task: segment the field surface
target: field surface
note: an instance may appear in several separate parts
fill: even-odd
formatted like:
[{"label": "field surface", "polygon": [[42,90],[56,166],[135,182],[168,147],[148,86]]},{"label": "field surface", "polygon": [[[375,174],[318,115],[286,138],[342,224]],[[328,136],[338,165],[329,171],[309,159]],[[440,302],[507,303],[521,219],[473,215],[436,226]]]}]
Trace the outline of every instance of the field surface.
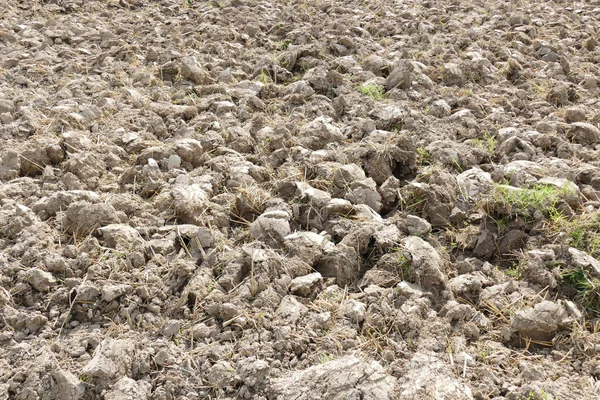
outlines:
[{"label": "field surface", "polygon": [[303,400],[587,400],[600,398],[600,51],[600,1],[408,0],[95,0],[0,0],[0,400],[189,400],[212,399]]}]

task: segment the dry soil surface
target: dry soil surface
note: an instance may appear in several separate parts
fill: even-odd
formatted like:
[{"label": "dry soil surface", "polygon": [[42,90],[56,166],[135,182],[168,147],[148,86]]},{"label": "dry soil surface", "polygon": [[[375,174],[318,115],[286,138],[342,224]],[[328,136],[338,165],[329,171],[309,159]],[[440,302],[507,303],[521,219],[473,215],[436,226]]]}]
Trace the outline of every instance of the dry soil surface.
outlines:
[{"label": "dry soil surface", "polygon": [[598,78],[600,58],[600,1],[410,0],[102,0],[0,1],[0,399],[192,400],[197,399],[341,400],[596,399],[600,397],[600,117]]}]

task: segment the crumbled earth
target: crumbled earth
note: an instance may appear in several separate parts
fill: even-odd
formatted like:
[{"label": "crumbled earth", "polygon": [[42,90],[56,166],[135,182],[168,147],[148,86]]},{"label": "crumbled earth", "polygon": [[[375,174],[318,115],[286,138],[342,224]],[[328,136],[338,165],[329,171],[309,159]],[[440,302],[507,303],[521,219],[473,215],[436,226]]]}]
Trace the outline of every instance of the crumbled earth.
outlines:
[{"label": "crumbled earth", "polygon": [[110,400],[299,399],[591,399],[600,397],[600,47],[598,43],[600,1],[416,0],[412,1],[114,0],[0,0],[0,399],[105,399]]}]

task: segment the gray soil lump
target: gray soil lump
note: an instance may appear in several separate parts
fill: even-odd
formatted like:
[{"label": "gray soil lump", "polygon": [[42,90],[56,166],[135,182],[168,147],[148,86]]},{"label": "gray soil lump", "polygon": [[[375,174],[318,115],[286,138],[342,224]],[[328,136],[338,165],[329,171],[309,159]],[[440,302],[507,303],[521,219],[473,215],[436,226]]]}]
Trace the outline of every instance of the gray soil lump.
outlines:
[{"label": "gray soil lump", "polygon": [[598,0],[574,2],[433,0],[395,1],[170,0],[36,1],[3,0],[0,11],[0,399],[39,400],[377,399],[584,400],[597,397],[600,375],[600,133]]}]

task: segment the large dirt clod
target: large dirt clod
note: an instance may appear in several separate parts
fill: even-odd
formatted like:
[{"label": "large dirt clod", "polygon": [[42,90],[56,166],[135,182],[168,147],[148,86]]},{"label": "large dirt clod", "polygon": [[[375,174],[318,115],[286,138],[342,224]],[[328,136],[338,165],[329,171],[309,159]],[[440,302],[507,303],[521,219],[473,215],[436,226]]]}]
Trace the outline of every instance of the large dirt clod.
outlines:
[{"label": "large dirt clod", "polygon": [[300,400],[318,397],[333,399],[349,399],[358,398],[371,400],[380,399],[384,400],[394,398],[395,379],[385,373],[377,362],[366,363],[354,356],[348,356],[319,365],[304,370],[291,373],[274,381],[269,391],[270,398],[280,400],[294,398]]}]

